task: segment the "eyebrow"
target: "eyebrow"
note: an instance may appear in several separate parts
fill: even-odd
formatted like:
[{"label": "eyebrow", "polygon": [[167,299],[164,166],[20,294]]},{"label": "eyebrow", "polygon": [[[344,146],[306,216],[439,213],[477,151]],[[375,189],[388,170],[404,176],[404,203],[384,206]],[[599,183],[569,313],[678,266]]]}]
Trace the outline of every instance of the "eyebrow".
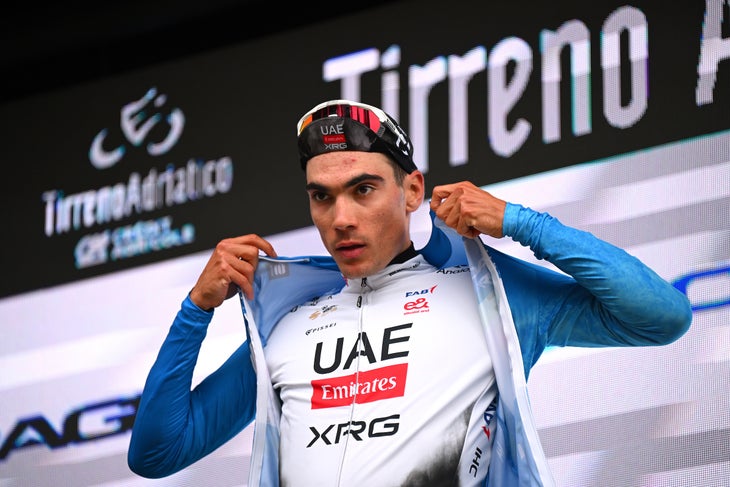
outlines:
[{"label": "eyebrow", "polygon": [[[344,186],[348,188],[355,186],[365,181],[373,180],[382,181],[386,180],[381,176],[376,174],[364,173],[347,181]],[[306,190],[309,191],[314,190],[326,192],[329,188],[327,186],[314,182],[306,184]]]}]

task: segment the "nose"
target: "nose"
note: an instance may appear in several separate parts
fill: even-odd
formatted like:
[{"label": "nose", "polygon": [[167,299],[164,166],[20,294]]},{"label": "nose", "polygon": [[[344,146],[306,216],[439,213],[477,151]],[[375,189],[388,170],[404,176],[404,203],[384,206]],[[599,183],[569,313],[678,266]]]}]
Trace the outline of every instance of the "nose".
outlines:
[{"label": "nose", "polygon": [[332,207],[333,215],[333,225],[336,229],[341,230],[353,227],[357,224],[357,219],[356,214],[355,203],[347,198],[341,197],[336,199]]}]

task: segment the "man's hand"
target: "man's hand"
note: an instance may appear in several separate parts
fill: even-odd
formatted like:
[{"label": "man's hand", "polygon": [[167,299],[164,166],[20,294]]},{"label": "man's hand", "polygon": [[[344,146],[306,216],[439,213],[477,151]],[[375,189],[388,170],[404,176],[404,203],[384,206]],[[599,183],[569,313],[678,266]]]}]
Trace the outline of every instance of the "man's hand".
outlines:
[{"label": "man's hand", "polygon": [[497,198],[468,181],[458,182],[458,183],[436,186],[433,190],[430,207],[440,219],[444,221],[446,225],[456,230],[460,235],[472,238],[477,236],[481,233],[500,239],[503,235],[502,227],[506,202]]},{"label": "man's hand", "polygon": [[259,251],[263,251],[267,256],[276,257],[276,253],[269,242],[255,234],[221,240],[216,246],[210,258],[190,293],[191,300],[199,307],[207,310],[217,307],[225,300],[235,295],[239,287],[248,299],[253,299],[253,276],[259,260]]}]

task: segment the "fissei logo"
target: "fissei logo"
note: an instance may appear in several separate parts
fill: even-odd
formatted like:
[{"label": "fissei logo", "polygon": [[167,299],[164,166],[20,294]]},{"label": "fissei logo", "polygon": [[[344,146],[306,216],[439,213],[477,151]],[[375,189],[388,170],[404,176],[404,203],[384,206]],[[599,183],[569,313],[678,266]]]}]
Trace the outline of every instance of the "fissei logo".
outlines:
[{"label": "fissei logo", "polygon": [[[125,139],[134,147],[139,147],[144,143],[150,133],[163,119],[163,115],[157,110],[161,110],[167,101],[166,95],[158,93],[157,89],[153,87],[148,90],[144,96],[123,106],[120,115],[120,127]],[[150,142],[145,146],[149,155],[158,156],[168,152],[178,141],[182,133],[185,123],[185,117],[181,109],[176,107],[171,109],[164,118],[169,127],[166,136],[159,142]],[[127,149],[124,144],[107,150],[104,145],[109,130],[104,127],[93,140],[89,152],[89,159],[92,165],[98,169],[105,169],[113,166],[121,160]]]},{"label": "fissei logo", "polygon": [[308,329],[305,331],[305,335],[309,335],[323,330],[331,328],[336,326],[338,324],[335,322],[331,322],[331,323],[313,328]]}]

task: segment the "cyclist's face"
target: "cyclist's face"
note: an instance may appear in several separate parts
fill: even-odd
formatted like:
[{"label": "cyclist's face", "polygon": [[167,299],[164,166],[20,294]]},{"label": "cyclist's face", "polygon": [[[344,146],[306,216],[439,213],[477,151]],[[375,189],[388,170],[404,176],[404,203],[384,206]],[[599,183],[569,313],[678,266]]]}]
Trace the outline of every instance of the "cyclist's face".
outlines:
[{"label": "cyclist's face", "polygon": [[396,182],[393,168],[385,154],[353,151],[338,151],[321,154],[308,161],[306,171],[311,217],[328,252],[333,256],[341,271],[346,277],[353,278],[368,276],[382,269],[397,255],[410,245],[410,214],[417,209],[423,201],[424,185],[422,174],[417,171],[406,176],[402,185]]}]

